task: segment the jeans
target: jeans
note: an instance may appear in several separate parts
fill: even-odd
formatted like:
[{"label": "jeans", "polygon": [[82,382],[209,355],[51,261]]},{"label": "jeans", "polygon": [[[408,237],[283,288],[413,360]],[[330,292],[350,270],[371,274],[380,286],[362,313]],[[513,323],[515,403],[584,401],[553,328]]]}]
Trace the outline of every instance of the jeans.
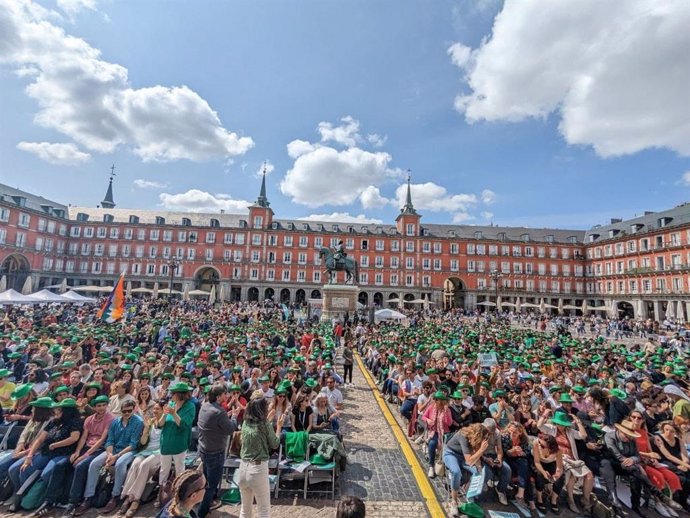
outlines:
[{"label": "jeans", "polygon": [[13,459],[13,451],[9,451],[0,457],[0,480],[4,479],[7,474],[9,469],[11,465],[15,463],[17,459]]},{"label": "jeans", "polygon": [[56,504],[65,491],[70,485],[69,483],[72,467],[69,457],[65,456],[60,461],[56,463],[51,477],[48,483],[44,499],[45,502],[52,505]]},{"label": "jeans", "polygon": [[24,459],[20,459],[13,464],[9,469],[8,473],[16,493],[28,478],[36,471],[41,471],[41,478],[50,483],[51,477],[56,465],[68,456],[49,457],[49,456],[42,454],[34,456],[29,467],[23,471],[19,470],[24,463]]},{"label": "jeans", "polygon": [[[104,465],[106,460],[107,452],[103,452],[94,459],[89,465],[86,486],[84,493],[84,498],[92,498],[95,494],[96,489],[101,469]],[[131,451],[119,457],[115,463],[115,471],[114,484],[111,497],[115,498],[120,496],[127,473],[127,469],[135,454]]]},{"label": "jeans", "polygon": [[257,465],[250,462],[241,461],[239,469],[239,485],[241,497],[241,509],[239,518],[253,518],[253,500],[256,499],[258,510],[258,518],[269,518],[270,514],[270,490],[268,472],[268,461],[263,461]]},{"label": "jeans", "polygon": [[401,406],[400,413],[405,419],[410,420],[412,416],[413,409],[417,402],[417,399],[409,398],[405,399]]},{"label": "jeans", "polygon": [[200,457],[202,461],[204,474],[207,482],[207,487],[204,494],[204,497],[198,509],[198,517],[203,518],[209,513],[211,504],[220,484],[222,478],[225,459],[225,453],[222,451],[214,454],[207,454],[201,453]]},{"label": "jeans", "polygon": [[428,459],[431,467],[435,464],[436,452],[438,445],[439,440],[438,437],[438,433],[434,433],[433,437],[430,438],[428,442]]},{"label": "jeans", "polygon": [[443,461],[447,469],[450,473],[451,479],[451,488],[454,492],[459,490],[462,482],[462,466],[464,463],[464,459],[462,459],[456,454],[444,447],[443,454]]},{"label": "jeans", "polygon": [[80,502],[84,494],[90,463],[103,452],[103,450],[99,450],[73,466],[74,472],[69,494],[69,503],[76,504]]},{"label": "jeans", "polygon": [[352,383],[353,365],[349,365],[345,364],[346,365],[343,365],[344,372],[343,377],[343,381],[344,383],[348,383],[348,377],[349,379],[349,383]]},{"label": "jeans", "polygon": [[518,477],[518,486],[523,489],[526,488],[529,481],[529,462],[527,457],[508,457],[507,460],[508,464],[512,471],[516,472]]},{"label": "jeans", "polygon": [[488,470],[488,476],[492,478],[495,482],[497,479],[497,490],[501,493],[505,493],[509,484],[512,475],[512,471],[508,464],[504,460],[499,467],[490,467],[485,464],[485,470]]}]

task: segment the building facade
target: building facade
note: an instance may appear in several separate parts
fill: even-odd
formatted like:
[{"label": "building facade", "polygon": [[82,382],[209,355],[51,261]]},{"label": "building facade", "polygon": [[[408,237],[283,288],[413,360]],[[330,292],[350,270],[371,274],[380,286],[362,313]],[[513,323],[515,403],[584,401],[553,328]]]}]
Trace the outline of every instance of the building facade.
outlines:
[{"label": "building facade", "polygon": [[[214,286],[219,297],[231,301],[272,299],[277,302],[298,303],[320,298],[324,280],[323,253],[342,240],[347,253],[359,262],[360,303],[384,306],[396,298],[416,305],[427,299],[437,307],[494,308],[545,311],[578,314],[594,312],[657,319],[672,317],[686,319],[690,316],[690,204],[624,221],[618,220],[586,231],[487,226],[424,224],[411,199],[409,185],[406,202],[393,225],[322,222],[276,219],[266,195],[265,178],[256,201],[245,215],[187,213],[115,208],[111,179],[104,202],[97,208],[67,206],[0,184],[0,273],[8,287],[21,290],[29,276],[33,290],[66,282],[71,286],[94,285],[111,286],[122,271],[132,289],[211,290]],[[339,272],[338,282],[344,282],[343,272]]]}]

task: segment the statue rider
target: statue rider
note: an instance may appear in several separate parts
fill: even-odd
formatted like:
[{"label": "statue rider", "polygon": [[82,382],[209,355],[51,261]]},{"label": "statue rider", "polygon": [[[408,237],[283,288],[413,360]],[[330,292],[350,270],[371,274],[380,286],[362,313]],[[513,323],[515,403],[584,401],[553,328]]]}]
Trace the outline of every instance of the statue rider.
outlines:
[{"label": "statue rider", "polygon": [[347,254],[344,250],[343,241],[341,240],[340,239],[336,247],[334,247],[335,252],[334,253],[334,260],[336,263],[341,260],[343,260],[346,258]]}]

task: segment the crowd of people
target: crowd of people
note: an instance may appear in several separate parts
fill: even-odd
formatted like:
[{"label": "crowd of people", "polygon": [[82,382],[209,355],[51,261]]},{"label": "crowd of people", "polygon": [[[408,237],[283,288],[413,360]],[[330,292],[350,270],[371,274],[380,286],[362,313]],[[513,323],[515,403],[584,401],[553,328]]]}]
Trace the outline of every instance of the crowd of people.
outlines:
[{"label": "crowd of people", "polygon": [[[339,442],[344,380],[335,371],[336,350],[331,326],[294,321],[277,308],[252,304],[227,304],[211,306],[206,303],[143,301],[129,308],[127,320],[110,325],[97,319],[95,306],[6,307],[0,322],[0,423],[0,492],[9,513],[31,508],[34,516],[82,516],[96,506],[100,515],[135,516],[141,504],[155,499],[156,517],[205,517],[218,506],[227,455],[233,452],[240,457],[238,482],[242,518],[251,518],[255,499],[260,518],[270,516],[269,460],[286,436],[300,432],[311,438],[326,436]],[[334,447],[332,457],[344,453],[344,448]],[[333,458],[320,458],[324,464]]]},{"label": "crowd of people", "polygon": [[[690,350],[680,327],[665,332],[651,322],[641,326],[622,322],[605,328],[639,329],[625,339],[606,339],[603,333],[585,333],[580,329],[583,319],[496,316],[460,313],[435,313],[426,318],[411,317],[409,326],[383,325],[373,328],[357,328],[357,346],[390,403],[397,404],[401,415],[408,421],[410,438],[425,448],[429,478],[448,473],[451,515],[477,514],[477,505],[492,492],[500,504],[507,505],[509,499],[532,516],[549,512],[559,515],[563,502],[575,514],[591,513],[598,500],[593,494],[596,479],[606,491],[610,505],[620,510],[622,505],[617,489],[622,483],[630,486],[630,507],[640,515],[645,504],[665,517],[676,517],[681,510],[690,511],[690,457],[690,397],[687,372]],[[469,496],[467,492],[473,480],[485,484]]]}]

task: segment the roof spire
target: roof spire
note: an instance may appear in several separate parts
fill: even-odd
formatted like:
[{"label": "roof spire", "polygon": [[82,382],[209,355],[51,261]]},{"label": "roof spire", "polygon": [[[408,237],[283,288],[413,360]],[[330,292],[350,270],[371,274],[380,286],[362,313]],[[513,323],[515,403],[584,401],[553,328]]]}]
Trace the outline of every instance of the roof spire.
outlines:
[{"label": "roof spire", "polygon": [[113,196],[113,192],[112,187],[113,179],[116,175],[114,172],[115,168],[114,163],[109,170],[111,170],[110,174],[109,183],[105,196],[101,204],[101,208],[111,209],[115,207]]},{"label": "roof spire", "polygon": [[417,214],[412,202],[411,193],[411,172],[408,168],[407,173],[408,173],[407,182],[407,187],[406,202],[404,206],[402,207],[401,212],[403,214]]},{"label": "roof spire", "polygon": [[264,161],[262,169],[262,179],[260,192],[255,204],[261,207],[267,208],[271,205],[269,204],[266,194],[266,185],[265,180],[267,172],[267,163]]}]

